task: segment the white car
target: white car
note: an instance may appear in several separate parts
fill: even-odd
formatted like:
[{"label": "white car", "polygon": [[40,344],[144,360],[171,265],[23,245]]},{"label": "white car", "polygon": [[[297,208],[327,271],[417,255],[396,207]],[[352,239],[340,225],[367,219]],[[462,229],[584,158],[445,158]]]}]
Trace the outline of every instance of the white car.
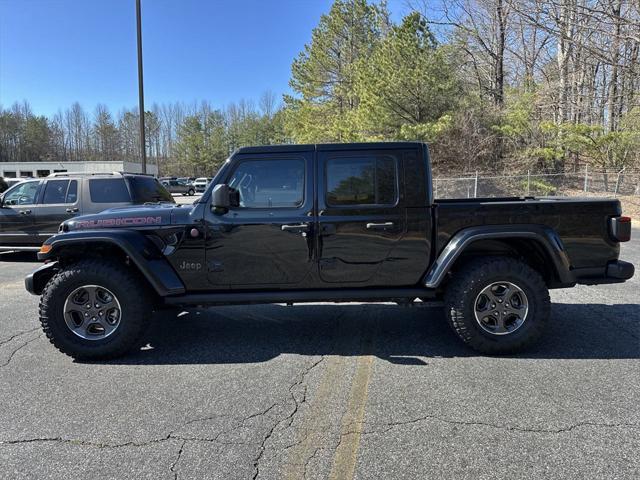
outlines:
[{"label": "white car", "polygon": [[203,193],[208,185],[211,179],[209,178],[203,177],[199,177],[201,178],[197,178],[193,183],[193,187],[194,186],[197,193]]}]

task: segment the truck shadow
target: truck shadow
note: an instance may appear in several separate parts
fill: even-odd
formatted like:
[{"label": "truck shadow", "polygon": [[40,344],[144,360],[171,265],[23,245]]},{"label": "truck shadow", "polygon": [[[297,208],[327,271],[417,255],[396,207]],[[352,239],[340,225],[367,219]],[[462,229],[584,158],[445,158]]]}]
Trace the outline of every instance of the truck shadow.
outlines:
[{"label": "truck shadow", "polygon": [[[146,346],[139,351],[109,363],[138,365],[255,363],[268,361],[282,354],[313,356],[318,355],[337,355],[348,356],[373,355],[385,361],[402,365],[425,365],[434,357],[473,357],[479,355],[462,344],[448,326],[441,308],[404,307],[389,305],[313,305],[290,307],[275,305],[263,305],[247,307],[222,307],[190,312],[166,311],[158,313],[144,339]],[[553,304],[551,322],[541,342],[529,351],[509,357],[519,359],[640,359],[640,304],[609,305],[599,304]]]}]

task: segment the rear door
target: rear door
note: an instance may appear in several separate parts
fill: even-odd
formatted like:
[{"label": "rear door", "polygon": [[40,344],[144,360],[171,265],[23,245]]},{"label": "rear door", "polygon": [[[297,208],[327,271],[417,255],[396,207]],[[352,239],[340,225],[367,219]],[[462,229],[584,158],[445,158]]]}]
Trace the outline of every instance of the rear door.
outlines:
[{"label": "rear door", "polygon": [[79,181],[76,179],[48,179],[43,183],[42,190],[38,203],[35,209],[35,217],[36,229],[41,242],[58,232],[59,225],[66,220],[76,216],[82,214],[81,207]]},{"label": "rear door", "polygon": [[355,286],[381,286],[406,285],[415,282],[415,259],[412,251],[415,247],[407,236],[405,199],[403,193],[402,157],[404,152],[400,150],[368,149],[339,150],[333,147],[329,150],[318,149],[318,175],[320,179],[318,197],[318,213],[319,235],[318,241],[319,275],[322,282],[328,284],[347,284]]}]

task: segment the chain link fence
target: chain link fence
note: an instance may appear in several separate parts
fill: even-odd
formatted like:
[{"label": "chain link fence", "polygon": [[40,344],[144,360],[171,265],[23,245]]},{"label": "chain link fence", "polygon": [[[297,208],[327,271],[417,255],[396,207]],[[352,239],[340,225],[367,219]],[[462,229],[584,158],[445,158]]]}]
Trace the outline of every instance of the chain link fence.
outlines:
[{"label": "chain link fence", "polygon": [[468,198],[510,196],[555,196],[602,195],[615,197],[620,196],[640,196],[640,170],[600,171],[594,171],[586,168],[581,173],[535,173],[530,171],[521,174],[509,175],[481,174],[477,172],[455,176],[434,176],[433,185],[435,198]]}]

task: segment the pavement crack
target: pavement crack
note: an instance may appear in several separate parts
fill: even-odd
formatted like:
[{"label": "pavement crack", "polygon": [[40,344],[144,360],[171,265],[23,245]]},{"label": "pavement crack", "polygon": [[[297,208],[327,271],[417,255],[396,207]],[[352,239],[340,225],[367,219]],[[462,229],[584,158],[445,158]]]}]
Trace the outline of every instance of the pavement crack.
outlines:
[{"label": "pavement crack", "polygon": [[183,453],[187,440],[183,440],[183,441],[179,449],[176,457],[170,467],[170,471],[173,473],[174,479],[175,480],[177,480],[179,472],[176,469],[179,462]]},{"label": "pavement crack", "polygon": [[[262,439],[257,456],[253,459],[254,471],[253,480],[257,479],[260,473],[260,462],[266,450],[268,441],[278,427],[282,424],[287,423],[287,428],[292,425],[294,417],[298,413],[300,406],[306,402],[307,396],[307,386],[305,383],[306,378],[313,369],[319,365],[326,359],[324,355],[313,362],[297,375],[297,379],[289,388],[289,395],[294,405],[288,415],[274,423],[274,424]],[[299,401],[296,397],[295,388],[303,386],[302,397]]]},{"label": "pavement crack", "polygon": [[[285,420],[288,421],[288,426],[292,426],[291,425],[295,416],[298,412],[300,406],[306,402],[307,396],[307,386],[305,383],[306,378],[314,368],[321,364],[326,358],[323,354],[318,360],[314,362],[298,375],[298,380],[290,386],[289,391],[291,397],[294,403],[294,409]],[[299,402],[295,395],[294,389],[299,386],[303,386],[302,398]]]},{"label": "pavement crack", "polygon": [[325,448],[323,447],[317,447],[314,451],[306,460],[304,464],[303,471],[303,479],[307,480],[307,473],[308,467],[312,460],[317,456],[319,452],[325,450]]},{"label": "pavement crack", "polygon": [[96,448],[112,449],[128,447],[142,447],[171,440],[171,435],[167,435],[166,437],[140,442],[134,442],[132,441],[120,443],[111,443],[93,442],[76,439],[69,439],[61,437],[39,437],[23,439],[0,441],[0,446],[7,445],[14,445],[34,443],[54,443],[67,444],[79,446],[86,446]]},{"label": "pavement crack", "polygon": [[36,327],[32,329],[19,332],[5,339],[0,340],[0,346],[10,342],[14,339],[18,337],[35,331],[40,329],[40,327]]},{"label": "pavement crack", "polygon": [[14,357],[20,350],[28,345],[33,342],[39,339],[42,335],[43,334],[41,334],[31,339],[30,339],[23,343],[11,352],[6,362],[0,365],[0,368],[8,366],[10,364]]},{"label": "pavement crack", "polygon": [[[355,429],[344,432],[341,436],[345,436],[359,434],[365,435],[370,434],[383,434],[395,428],[420,423],[426,421],[432,420],[454,425],[471,426],[479,426],[508,431],[524,433],[535,433],[558,434],[569,432],[576,429],[584,427],[605,428],[640,428],[640,424],[630,423],[602,423],[585,421],[554,429],[516,426],[512,425],[501,425],[488,422],[455,420],[441,417],[434,415],[426,415],[413,419],[380,423],[368,423],[374,428],[368,431],[365,427],[367,423],[357,424],[353,424]],[[379,426],[382,428],[375,428]]]}]

